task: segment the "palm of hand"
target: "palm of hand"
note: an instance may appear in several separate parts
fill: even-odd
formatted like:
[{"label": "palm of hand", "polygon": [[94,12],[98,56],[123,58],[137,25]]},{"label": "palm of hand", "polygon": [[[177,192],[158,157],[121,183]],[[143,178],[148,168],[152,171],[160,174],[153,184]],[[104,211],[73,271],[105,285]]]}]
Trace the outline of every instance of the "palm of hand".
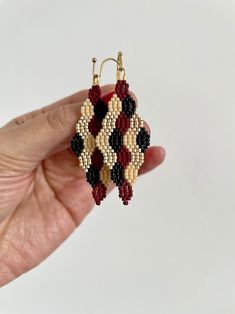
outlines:
[{"label": "palm of hand", "polygon": [[[58,153],[41,162],[35,170],[30,173],[12,179],[8,193],[15,201],[12,205],[11,213],[0,226],[0,252],[2,268],[7,268],[6,272],[16,276],[34,267],[50,254],[57,247],[62,243],[82,220],[94,205],[90,187],[87,183],[82,170],[76,164],[76,160],[69,150]],[[20,195],[17,187],[20,183]]]}]

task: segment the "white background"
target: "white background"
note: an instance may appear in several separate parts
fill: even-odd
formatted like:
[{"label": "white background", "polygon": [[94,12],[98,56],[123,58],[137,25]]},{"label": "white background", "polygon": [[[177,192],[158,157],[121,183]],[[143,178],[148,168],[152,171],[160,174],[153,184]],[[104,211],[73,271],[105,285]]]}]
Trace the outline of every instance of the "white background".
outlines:
[{"label": "white background", "polygon": [[[235,2],[227,0],[154,0],[134,1],[26,0],[2,0],[0,4],[0,124],[15,116],[47,104],[83,88],[91,87],[91,57],[96,56],[99,61],[105,57],[116,56],[117,50],[123,50],[128,82],[139,98],[139,111],[152,127],[152,144],[163,145],[168,153],[165,163],[154,172],[139,179],[135,187],[135,197],[128,207],[122,206],[115,192],[100,207],[95,208],[82,224],[58,250],[38,267],[0,290],[0,314],[76,313],[91,314],[230,314],[235,312],[235,103]],[[105,67],[103,83],[115,82],[115,66],[111,64]]]}]

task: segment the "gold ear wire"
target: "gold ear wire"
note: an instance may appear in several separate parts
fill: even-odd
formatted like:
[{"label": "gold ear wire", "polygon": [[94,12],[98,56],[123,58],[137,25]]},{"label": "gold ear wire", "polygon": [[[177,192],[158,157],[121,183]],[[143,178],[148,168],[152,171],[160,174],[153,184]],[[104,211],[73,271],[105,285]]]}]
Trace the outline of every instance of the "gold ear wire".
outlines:
[{"label": "gold ear wire", "polygon": [[[119,54],[118,55],[117,59],[111,58],[107,58],[103,60],[100,66],[99,74],[96,74],[95,71],[95,65],[97,60],[96,58],[92,58],[93,66],[93,80],[92,84],[95,85],[99,85],[101,77],[104,64],[108,61],[114,61],[117,65],[117,75],[116,73],[117,80],[126,80],[126,72],[124,68],[123,69],[122,55],[123,55],[121,51],[117,53]],[[123,74],[122,79],[121,76],[122,72]]]},{"label": "gold ear wire", "polygon": [[95,65],[97,61],[98,60],[94,57],[92,58],[93,66],[92,72],[93,74],[93,80],[92,85],[99,85],[99,77],[96,73],[95,75]]},{"label": "gold ear wire", "polygon": [[125,70],[123,68],[123,62],[122,58],[123,54],[122,51],[120,51],[118,52],[117,63],[118,61],[117,66],[117,80],[120,80],[121,78],[121,74],[123,70],[124,70],[124,74],[125,78],[126,76]]}]

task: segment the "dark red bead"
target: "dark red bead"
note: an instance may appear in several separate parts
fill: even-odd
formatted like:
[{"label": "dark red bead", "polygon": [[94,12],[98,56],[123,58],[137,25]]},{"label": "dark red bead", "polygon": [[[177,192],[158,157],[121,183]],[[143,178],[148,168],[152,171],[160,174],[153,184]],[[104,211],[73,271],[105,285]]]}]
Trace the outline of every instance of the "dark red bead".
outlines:
[{"label": "dark red bead", "polygon": [[114,91],[113,91],[106,93],[102,95],[102,99],[107,106],[108,104],[108,103],[111,99],[113,97]]},{"label": "dark red bead", "polygon": [[126,180],[125,179],[121,186],[119,186],[119,196],[122,200],[124,205],[128,205],[128,203],[132,197],[133,196],[133,192],[132,187],[128,181]]},{"label": "dark red bead", "polygon": [[102,182],[99,181],[93,189],[92,194],[95,201],[97,205],[100,205],[101,201],[106,197],[106,190],[107,190],[105,186]]},{"label": "dark red bead", "polygon": [[129,84],[125,81],[127,80],[118,80],[115,87],[115,91],[118,97],[122,100],[125,98],[129,90]]},{"label": "dark red bead", "polygon": [[90,90],[89,88],[88,96],[93,105],[95,105],[100,98],[101,96],[101,89],[99,85],[94,85]]},{"label": "dark red bead", "polygon": [[98,120],[96,116],[93,116],[90,122],[89,123],[88,128],[91,133],[93,136],[97,136],[102,127],[102,122],[99,120]]},{"label": "dark red bead", "polygon": [[102,170],[101,169],[103,165],[103,156],[99,149],[97,148],[96,148],[91,157],[91,159],[92,165],[94,165],[98,170]]},{"label": "dark red bead", "polygon": [[117,159],[120,164],[125,168],[126,168],[126,167],[129,163],[131,160],[131,154],[125,146],[123,146],[119,152],[117,154]]},{"label": "dark red bead", "polygon": [[118,128],[119,129],[121,134],[124,135],[130,126],[130,121],[128,117],[126,116],[124,112],[121,112],[118,117],[116,121],[116,128]]}]

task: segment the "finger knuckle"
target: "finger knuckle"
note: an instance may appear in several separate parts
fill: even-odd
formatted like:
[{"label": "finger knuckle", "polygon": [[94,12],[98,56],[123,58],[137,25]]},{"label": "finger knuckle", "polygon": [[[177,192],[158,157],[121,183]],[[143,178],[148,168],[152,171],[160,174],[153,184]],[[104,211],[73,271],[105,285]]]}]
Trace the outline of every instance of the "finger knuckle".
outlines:
[{"label": "finger knuckle", "polygon": [[51,128],[56,129],[61,128],[61,126],[67,128],[71,127],[71,123],[70,119],[71,115],[69,108],[66,106],[62,106],[48,113],[47,117],[47,121]]}]

